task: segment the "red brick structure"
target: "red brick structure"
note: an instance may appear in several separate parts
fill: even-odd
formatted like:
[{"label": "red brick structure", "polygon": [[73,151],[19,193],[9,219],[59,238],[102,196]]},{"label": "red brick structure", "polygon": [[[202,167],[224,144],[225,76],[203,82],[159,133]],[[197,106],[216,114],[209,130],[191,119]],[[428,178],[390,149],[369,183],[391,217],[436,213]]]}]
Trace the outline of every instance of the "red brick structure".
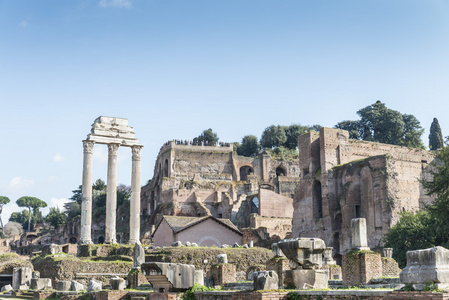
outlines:
[{"label": "red brick structure", "polygon": [[353,251],[343,255],[342,261],[342,270],[343,284],[349,286],[356,286],[369,283],[372,278],[377,278],[382,277],[382,267],[381,254],[370,251]]},{"label": "red brick structure", "polygon": [[235,282],[236,280],[236,267],[234,264],[224,263],[226,264],[221,264],[213,265],[211,268],[210,273],[214,280],[214,285],[222,285],[228,283]]}]

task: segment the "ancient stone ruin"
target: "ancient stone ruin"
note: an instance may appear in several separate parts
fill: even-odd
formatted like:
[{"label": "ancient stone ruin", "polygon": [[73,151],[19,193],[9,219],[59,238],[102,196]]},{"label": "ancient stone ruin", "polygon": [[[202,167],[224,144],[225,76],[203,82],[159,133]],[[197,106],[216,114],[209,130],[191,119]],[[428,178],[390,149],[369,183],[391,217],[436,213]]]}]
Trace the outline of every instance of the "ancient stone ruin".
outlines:
[{"label": "ancient stone ruin", "polygon": [[80,244],[87,244],[92,243],[91,233],[92,223],[92,157],[94,144],[106,144],[108,148],[107,194],[106,207],[105,243],[116,243],[116,216],[117,198],[116,194],[117,180],[117,151],[120,146],[130,147],[132,151],[132,165],[131,188],[130,213],[130,237],[128,242],[132,244],[140,242],[140,180],[141,182],[140,151],[143,146],[139,145],[132,127],[128,127],[128,120],[121,118],[99,116],[92,125],[91,132],[83,142],[84,152],[82,189],[81,230]]}]

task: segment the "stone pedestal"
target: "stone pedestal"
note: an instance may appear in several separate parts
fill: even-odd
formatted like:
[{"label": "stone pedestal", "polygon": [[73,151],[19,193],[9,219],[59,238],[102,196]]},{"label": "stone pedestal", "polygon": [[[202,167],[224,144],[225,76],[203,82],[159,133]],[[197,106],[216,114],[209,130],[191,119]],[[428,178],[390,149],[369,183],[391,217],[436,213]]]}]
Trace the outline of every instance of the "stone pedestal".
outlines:
[{"label": "stone pedestal", "polygon": [[220,264],[216,265],[212,265],[210,272],[214,280],[214,285],[222,285],[228,283],[235,282],[236,280],[236,266],[232,264]]},{"label": "stone pedestal", "polygon": [[415,289],[422,289],[426,283],[433,282],[439,288],[447,288],[449,285],[449,250],[439,246],[432,248],[407,252],[407,264],[400,274],[400,282],[406,284],[410,283],[415,285]]},{"label": "stone pedestal", "polygon": [[284,271],[289,270],[289,261],[287,258],[283,257],[277,257],[270,259],[266,264],[266,269],[267,271],[271,270],[276,272],[278,275],[278,282],[279,288],[284,288],[283,284],[284,278]]},{"label": "stone pedestal", "polygon": [[284,281],[283,283],[284,287],[289,287],[293,286],[297,289],[305,290],[310,289],[326,289],[328,286],[328,275],[327,270],[320,270],[302,269],[297,270],[290,270],[284,271]]},{"label": "stone pedestal", "polygon": [[362,250],[370,250],[367,243],[367,238],[366,219],[364,218],[357,218],[351,220],[351,232],[352,238],[351,249]]},{"label": "stone pedestal", "polygon": [[382,269],[381,254],[370,251],[353,251],[348,253],[342,257],[342,270],[343,284],[350,286],[357,286],[363,284],[368,284],[372,278],[377,278],[382,277]]},{"label": "stone pedestal", "polygon": [[278,281],[278,275],[273,271],[263,271],[259,272],[255,272],[253,282],[253,286],[255,291],[260,290],[272,290],[277,289],[279,288]]}]

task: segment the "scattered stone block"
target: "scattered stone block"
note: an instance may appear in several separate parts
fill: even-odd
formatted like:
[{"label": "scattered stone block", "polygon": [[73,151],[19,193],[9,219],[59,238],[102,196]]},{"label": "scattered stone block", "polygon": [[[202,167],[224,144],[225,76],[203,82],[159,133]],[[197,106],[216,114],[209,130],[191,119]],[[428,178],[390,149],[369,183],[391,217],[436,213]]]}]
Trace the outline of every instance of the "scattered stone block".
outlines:
[{"label": "scattered stone block", "polygon": [[322,239],[314,238],[297,238],[295,239],[288,239],[279,241],[277,245],[285,255],[285,256],[305,269],[311,269],[320,268],[322,265],[322,254],[326,247],[324,242]]},{"label": "scattered stone block", "polygon": [[412,251],[408,251],[406,255],[407,257],[407,264],[400,274],[400,282],[406,284],[410,283],[415,285],[415,289],[422,289],[426,283],[434,282],[437,288],[445,288],[449,286],[449,250],[439,246],[432,248]]},{"label": "scattered stone block", "polygon": [[171,244],[172,247],[176,247],[183,246],[183,245],[181,241],[177,241]]},{"label": "scattered stone block", "polygon": [[78,292],[85,289],[84,285],[76,281],[72,280],[71,282],[71,286],[70,290]]},{"label": "scattered stone block", "polygon": [[143,248],[140,244],[136,243],[135,244],[133,254],[133,267],[136,268],[140,268],[141,264],[145,262],[145,253]]},{"label": "scattered stone block", "polygon": [[111,290],[124,290],[126,287],[126,280],[122,278],[117,277],[115,278],[111,278],[110,281]]},{"label": "scattered stone block", "polygon": [[69,291],[72,285],[73,284],[69,281],[65,281],[59,280],[61,281],[57,281],[56,286],[56,290],[59,291]]},{"label": "scattered stone block", "polygon": [[33,290],[39,290],[52,289],[52,282],[50,278],[32,278],[31,280],[31,284],[30,288]]},{"label": "scattered stone block", "polygon": [[228,263],[227,254],[220,254],[216,257],[218,258],[218,262],[219,264]]},{"label": "scattered stone block", "polygon": [[364,218],[357,218],[351,220],[351,233],[352,237],[351,242],[351,248],[355,250],[370,250],[367,243],[367,238],[366,219]]},{"label": "scattered stone block", "polygon": [[88,292],[93,291],[101,291],[102,289],[102,283],[92,278],[93,279],[90,279],[87,289]]},{"label": "scattered stone block", "polygon": [[271,246],[272,251],[273,255],[275,258],[278,257],[285,257],[285,256],[282,251],[279,247],[277,243],[273,243]]},{"label": "scattered stone block", "polygon": [[203,270],[195,270],[194,281],[195,285],[196,284],[204,285],[204,274]]},{"label": "scattered stone block", "polygon": [[32,274],[32,278],[40,278],[40,272],[38,271],[33,271]]},{"label": "scattered stone block", "polygon": [[222,244],[221,248],[229,248],[231,247],[227,244]]},{"label": "scattered stone block", "polygon": [[191,246],[194,247],[198,247],[198,244],[196,243],[192,243]]},{"label": "scattered stone block", "polygon": [[289,265],[289,261],[287,258],[283,257],[275,257],[267,261],[266,266],[266,271],[271,271],[269,270],[275,271],[278,276],[278,284],[279,288],[284,288],[283,281],[284,283],[284,271],[289,270],[290,270]]},{"label": "scattered stone block", "polygon": [[336,265],[336,261],[334,260],[332,255],[333,253],[333,247],[326,247],[324,251],[323,252],[323,264],[328,265]]},{"label": "scattered stone block", "polygon": [[49,245],[44,245],[42,248],[42,253],[43,255],[47,255],[52,254],[52,255],[57,253],[62,252],[60,246],[61,245],[53,244],[47,244]]},{"label": "scattered stone block", "polygon": [[245,244],[241,247],[245,248],[249,248],[250,247],[246,244]]},{"label": "scattered stone block", "polygon": [[393,248],[384,248],[382,249],[383,253],[383,257],[390,258],[392,258],[393,250]]},{"label": "scattered stone block", "polygon": [[250,240],[249,245],[250,248],[254,247],[254,245],[253,241],[251,241]]},{"label": "scattered stone block", "polygon": [[1,292],[8,291],[9,291],[13,290],[12,286],[9,284],[7,285],[6,285],[1,288]]},{"label": "scattered stone block", "polygon": [[241,246],[237,243],[234,243],[233,248],[237,248]]},{"label": "scattered stone block", "polygon": [[13,269],[13,282],[12,286],[14,290],[16,290],[20,288],[20,286],[25,285],[29,286],[30,285],[30,281],[32,277],[32,271],[30,268],[24,267],[17,267]]},{"label": "scattered stone block", "polygon": [[148,263],[149,262],[142,264],[141,268],[147,279],[153,286],[156,292],[179,291],[188,289],[192,287],[194,283],[195,273],[195,267],[192,265],[181,264],[165,263],[154,262]]},{"label": "scattered stone block", "polygon": [[254,290],[268,290],[277,289],[279,288],[278,281],[278,275],[273,271],[262,271],[260,272],[254,272],[253,279],[254,277],[253,285],[254,283]]},{"label": "scattered stone block", "polygon": [[284,281],[283,283],[284,287],[293,286],[297,289],[303,290],[312,289],[326,289],[328,286],[328,274],[327,270],[298,269],[296,270],[290,270],[284,271]]}]

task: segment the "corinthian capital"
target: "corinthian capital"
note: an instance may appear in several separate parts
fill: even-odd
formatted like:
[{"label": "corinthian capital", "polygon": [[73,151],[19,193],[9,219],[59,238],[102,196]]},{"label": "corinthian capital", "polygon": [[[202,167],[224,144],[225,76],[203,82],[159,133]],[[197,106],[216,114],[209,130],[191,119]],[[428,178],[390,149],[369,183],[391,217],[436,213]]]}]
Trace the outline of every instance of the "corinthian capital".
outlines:
[{"label": "corinthian capital", "polygon": [[108,146],[108,154],[111,155],[117,155],[118,147],[119,149],[119,144],[110,144],[106,145]]},{"label": "corinthian capital", "polygon": [[139,145],[135,145],[131,147],[132,151],[132,159],[135,160],[140,160],[141,158],[141,150],[143,146]]},{"label": "corinthian capital", "polygon": [[84,152],[88,153],[92,153],[93,147],[94,147],[94,143],[93,141],[85,140],[83,142],[83,146]]}]

